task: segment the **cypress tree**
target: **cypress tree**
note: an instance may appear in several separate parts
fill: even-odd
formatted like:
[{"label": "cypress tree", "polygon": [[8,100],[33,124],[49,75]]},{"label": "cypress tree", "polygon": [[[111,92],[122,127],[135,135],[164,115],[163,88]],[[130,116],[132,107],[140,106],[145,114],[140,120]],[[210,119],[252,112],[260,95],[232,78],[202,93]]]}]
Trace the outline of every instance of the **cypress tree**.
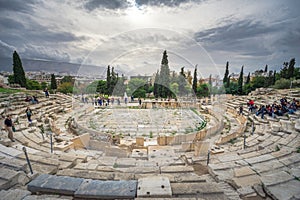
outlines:
[{"label": "cypress tree", "polygon": [[186,93],[186,87],[185,89],[186,83],[186,77],[184,71],[184,66],[183,68],[182,66],[181,71],[179,75],[178,82],[179,95],[182,96]]},{"label": "cypress tree", "polygon": [[272,83],[273,82],[272,86],[273,85],[274,85],[276,81],[276,70],[274,70],[273,79]]},{"label": "cypress tree", "polygon": [[158,98],[159,96],[159,89],[160,91],[159,86],[160,88],[159,81],[159,72],[158,70],[155,76],[154,87],[153,92],[155,97]]},{"label": "cypress tree", "polygon": [[53,89],[57,89],[57,84],[56,79],[54,74],[51,74],[51,83],[50,88]]},{"label": "cypress tree", "polygon": [[111,85],[111,78],[110,69],[110,65],[108,65],[107,70],[106,85],[106,94],[109,94],[110,93]]},{"label": "cypress tree", "polygon": [[249,84],[250,82],[250,73],[249,71],[245,84]]},{"label": "cypress tree", "polygon": [[17,52],[15,51],[14,50],[13,57],[13,67],[14,79],[14,83],[20,84],[19,85],[22,87],[26,87],[26,79],[24,70],[22,64],[21,60]]},{"label": "cypress tree", "polygon": [[161,63],[161,67],[159,79],[160,85],[161,85],[160,88],[159,96],[165,98],[170,96],[171,94],[171,92],[169,88],[170,80],[170,70],[168,64],[168,57],[166,49],[163,53],[163,57]]},{"label": "cypress tree", "polygon": [[266,65],[265,68],[264,72],[266,73],[268,70],[268,65]]},{"label": "cypress tree", "polygon": [[[229,72],[229,68],[228,70],[229,64],[228,60],[227,62],[226,64],[226,68],[223,80],[223,84],[225,84],[228,80],[229,76],[228,78]],[[228,85],[228,84],[227,83],[227,85]]]},{"label": "cypress tree", "polygon": [[194,74],[192,88],[194,92],[195,95],[197,91],[197,81],[198,83],[197,76],[197,65],[196,65],[194,70]]},{"label": "cypress tree", "polygon": [[240,74],[238,81],[238,91],[237,89],[238,94],[242,95],[243,93],[243,67],[245,66],[242,66]]}]

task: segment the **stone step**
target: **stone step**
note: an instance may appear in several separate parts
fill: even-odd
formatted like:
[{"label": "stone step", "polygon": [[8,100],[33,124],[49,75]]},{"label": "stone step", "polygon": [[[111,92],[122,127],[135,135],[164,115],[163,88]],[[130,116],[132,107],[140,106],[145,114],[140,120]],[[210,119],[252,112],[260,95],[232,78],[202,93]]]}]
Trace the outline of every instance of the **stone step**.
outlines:
[{"label": "stone step", "polygon": [[70,195],[76,198],[87,199],[132,199],[136,197],[137,187],[137,181],[132,180],[128,181],[104,181],[88,179],[68,177],[69,176],[59,176],[44,174],[42,174],[32,181],[27,185],[28,190],[34,193],[53,193],[61,195]]},{"label": "stone step", "polygon": [[[12,189],[10,190],[2,190],[0,191],[0,195],[1,199],[8,199],[6,200],[10,199],[17,200],[23,200],[27,198],[25,197],[30,197],[30,193],[31,194],[29,191],[20,189]],[[27,200],[29,200],[28,198]]]}]

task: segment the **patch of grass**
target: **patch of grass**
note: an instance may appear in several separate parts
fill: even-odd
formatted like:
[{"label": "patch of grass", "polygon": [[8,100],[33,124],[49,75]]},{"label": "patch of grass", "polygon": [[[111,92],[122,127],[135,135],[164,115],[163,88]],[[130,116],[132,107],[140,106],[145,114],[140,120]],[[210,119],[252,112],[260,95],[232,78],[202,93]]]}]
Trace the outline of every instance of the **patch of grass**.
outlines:
[{"label": "patch of grass", "polygon": [[275,150],[276,151],[280,151],[280,148],[277,144]]},{"label": "patch of grass", "polygon": [[176,131],[172,131],[172,133],[170,134],[174,135],[178,132]]},{"label": "patch of grass", "polygon": [[114,163],[113,168],[117,168],[118,166],[118,164],[116,163]]},{"label": "patch of grass", "polygon": [[229,143],[234,144],[235,143],[237,139],[235,138],[234,138],[230,140]]},{"label": "patch of grass", "polygon": [[300,147],[298,147],[296,152],[299,153],[300,153]]},{"label": "patch of grass", "polygon": [[23,92],[23,90],[19,89],[4,88],[0,88],[0,93],[13,94],[14,93]]},{"label": "patch of grass", "polygon": [[154,132],[150,131],[149,138],[153,138],[153,133]]},{"label": "patch of grass", "polygon": [[300,178],[299,177],[295,177],[295,180],[300,181]]}]

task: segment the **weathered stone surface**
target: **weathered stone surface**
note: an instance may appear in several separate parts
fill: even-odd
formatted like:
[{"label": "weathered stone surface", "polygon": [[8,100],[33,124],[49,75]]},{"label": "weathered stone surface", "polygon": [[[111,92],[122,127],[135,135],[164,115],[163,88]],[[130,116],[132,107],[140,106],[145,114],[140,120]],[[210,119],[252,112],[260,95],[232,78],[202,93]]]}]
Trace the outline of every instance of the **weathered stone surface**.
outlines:
[{"label": "weathered stone surface", "polygon": [[171,173],[186,172],[193,172],[194,170],[192,166],[162,166],[161,169],[161,173]]},{"label": "weathered stone surface", "polygon": [[138,182],[133,180],[129,181],[110,181],[90,180],[85,180],[80,186],[77,191],[76,191],[74,196],[77,198],[81,198],[88,199],[90,198],[95,199],[131,199],[135,197],[136,195],[137,183]]},{"label": "weathered stone surface", "polygon": [[68,196],[56,195],[49,195],[43,194],[45,195],[31,195],[27,196],[23,199],[21,200],[72,200],[73,198],[72,196]]},{"label": "weathered stone surface", "polygon": [[250,167],[246,166],[245,167],[237,168],[234,169],[234,173],[235,177],[240,177],[247,176],[255,174],[255,173]]},{"label": "weathered stone surface", "polygon": [[76,178],[64,176],[59,176],[44,174],[42,174],[32,181],[27,185],[28,190],[34,193],[39,192],[44,193],[42,192],[48,193],[52,193],[66,195],[73,195],[75,192],[79,187],[83,181],[84,179],[80,178]]},{"label": "weathered stone surface", "polygon": [[238,188],[246,187],[247,186],[251,186],[256,184],[260,184],[261,183],[260,179],[258,175],[249,175],[251,176],[237,177],[232,179],[235,187]]},{"label": "weathered stone surface", "polygon": [[138,180],[137,197],[171,197],[172,195],[172,193],[169,179],[167,177],[161,176],[150,176],[152,177],[148,177],[142,178]]},{"label": "weathered stone surface", "polygon": [[281,172],[265,175],[261,176],[261,180],[264,185],[269,186],[275,185],[281,183],[287,182],[294,179],[294,177],[289,174],[288,173],[284,171],[279,171]]},{"label": "weathered stone surface", "polygon": [[247,162],[252,165],[253,164],[257,163],[264,162],[274,159],[275,159],[275,157],[269,154],[267,154],[259,156],[246,159],[244,160]]},{"label": "weathered stone surface", "polygon": [[219,188],[217,184],[211,183],[171,183],[171,186],[173,195],[186,195],[205,194],[223,194],[223,191]]},{"label": "weathered stone surface", "polygon": [[16,189],[12,189],[10,190],[6,190],[8,191],[2,190],[0,194],[0,199],[6,200],[4,199],[11,200],[20,200],[25,198],[25,197],[30,195],[31,194],[30,192],[26,190]]},{"label": "weathered stone surface", "polygon": [[281,168],[285,166],[280,162],[277,160],[272,160],[268,162],[253,164],[255,165],[251,166],[252,169],[259,173],[269,172],[275,169]]},{"label": "weathered stone surface", "polygon": [[296,154],[295,154],[291,156],[284,158],[280,159],[280,163],[281,161],[284,165],[289,166],[300,162],[300,154],[298,153]]},{"label": "weathered stone surface", "polygon": [[264,186],[265,191],[274,199],[279,200],[287,200],[294,199],[298,199],[300,198],[296,198],[300,196],[300,189],[299,191],[300,185],[300,181],[294,180],[287,182],[278,184],[276,185],[268,186]]},{"label": "weathered stone surface", "polygon": [[237,191],[240,195],[241,196],[243,197],[254,194],[255,192],[252,188],[251,186],[246,186],[248,187],[245,187],[237,189]]},{"label": "weathered stone surface", "polygon": [[66,176],[79,177],[89,179],[106,180],[112,180],[114,179],[114,175],[113,173],[97,171],[80,170],[72,169],[62,169],[64,170],[59,170],[57,173],[57,175]]}]

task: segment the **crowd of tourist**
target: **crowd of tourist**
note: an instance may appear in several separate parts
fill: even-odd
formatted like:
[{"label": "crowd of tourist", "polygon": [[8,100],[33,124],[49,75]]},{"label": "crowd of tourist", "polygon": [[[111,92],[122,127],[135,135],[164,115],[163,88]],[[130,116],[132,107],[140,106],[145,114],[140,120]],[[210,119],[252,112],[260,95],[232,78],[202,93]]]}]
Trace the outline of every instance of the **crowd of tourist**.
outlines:
[{"label": "crowd of tourist", "polygon": [[258,108],[257,106],[251,98],[247,103],[249,110],[251,113],[255,112],[256,116],[262,115],[261,116],[261,118],[264,119],[264,115],[266,114],[274,118],[276,118],[276,116],[282,116],[285,114],[293,114],[300,108],[300,104],[299,100],[293,99],[289,102],[287,101],[286,97],[282,97],[284,98],[280,99],[280,103],[279,103],[276,101],[273,102],[273,104],[262,105]]}]

